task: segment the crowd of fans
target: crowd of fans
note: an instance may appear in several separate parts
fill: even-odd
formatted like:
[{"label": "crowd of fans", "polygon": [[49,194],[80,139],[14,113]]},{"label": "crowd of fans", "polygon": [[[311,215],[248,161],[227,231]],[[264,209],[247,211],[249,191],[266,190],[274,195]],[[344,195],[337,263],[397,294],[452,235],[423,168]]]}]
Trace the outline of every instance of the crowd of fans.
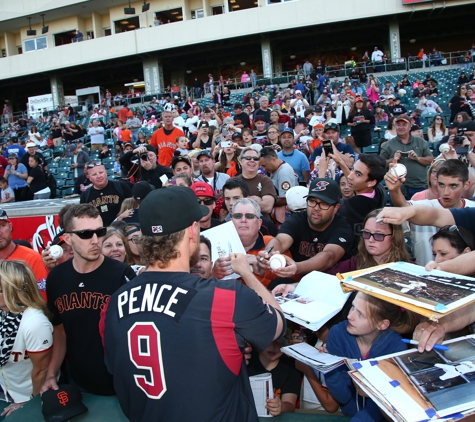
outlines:
[{"label": "crowd of fans", "polygon": [[[438,218],[438,210],[474,208],[475,172],[474,72],[461,73],[445,113],[437,100],[440,94],[437,80],[429,73],[423,81],[404,75],[394,86],[359,68],[346,80],[330,79],[320,61],[315,67],[304,63],[288,86],[258,86],[250,75],[242,76],[252,89],[235,102],[227,87],[216,85],[212,99],[204,105],[176,94],[140,107],[116,106],[107,100],[84,119],[70,106],[9,125],[3,130],[0,182],[3,202],[49,198],[53,192],[54,162],[67,163],[80,205],[67,206],[59,213],[61,231],[41,255],[28,257],[28,265],[12,261],[36,281],[49,309],[25,286],[11,290],[26,304],[21,309],[6,300],[2,311],[13,318],[10,322],[18,332],[26,322],[16,315],[31,308],[50,317],[55,330],[43,319],[30,351],[42,352],[21,369],[24,379],[17,382],[19,369],[10,369],[12,379],[3,374],[1,383],[10,404],[3,413],[9,414],[32,395],[57,387],[57,375],[93,394],[114,395],[112,379],[106,368],[98,326],[101,308],[120,286],[146,271],[151,261],[143,248],[151,234],[142,234],[142,201],[155,190],[190,189],[205,214],[197,219],[201,233],[231,220],[245,249],[248,263],[259,282],[275,294],[289,294],[302,277],[314,270],[336,274],[396,261],[412,262],[423,266],[455,269],[445,262],[469,256],[475,247],[473,227],[457,223],[458,214]],[[333,354],[364,360],[404,349],[400,335],[420,340],[420,352],[454,334],[472,332],[473,315],[455,315],[436,324],[394,306],[360,293],[353,296],[346,307],[315,334],[294,325],[289,342],[307,341],[314,344],[319,340]],[[272,415],[296,410],[303,373],[308,387],[299,404],[343,413],[364,420],[380,420],[381,414],[372,401],[359,396],[346,373],[338,370],[325,377],[310,368],[281,357],[282,338],[263,350],[252,350],[248,374],[272,372],[278,396],[267,403]],[[210,242],[201,237],[199,262],[191,268],[191,275],[224,279],[236,269],[228,252],[212,258]],[[0,215],[0,259],[20,259],[11,238],[12,225],[5,212]],[[286,266],[271,270],[268,259],[277,252],[285,255]],[[21,283],[4,275],[0,264],[1,286],[5,296],[10,284]],[[407,208],[431,207],[423,221]],[[15,357],[2,350],[2,365],[6,370]],[[59,259],[53,254],[52,245],[63,248]],[[410,110],[408,97],[417,98],[417,107]],[[176,208],[170,204],[157,202],[156,208]],[[423,131],[425,119],[430,118],[430,126]],[[28,291],[35,299],[25,303]],[[155,234],[165,229],[157,223]],[[413,218],[410,226],[401,223]],[[42,349],[40,341],[49,341]]]}]

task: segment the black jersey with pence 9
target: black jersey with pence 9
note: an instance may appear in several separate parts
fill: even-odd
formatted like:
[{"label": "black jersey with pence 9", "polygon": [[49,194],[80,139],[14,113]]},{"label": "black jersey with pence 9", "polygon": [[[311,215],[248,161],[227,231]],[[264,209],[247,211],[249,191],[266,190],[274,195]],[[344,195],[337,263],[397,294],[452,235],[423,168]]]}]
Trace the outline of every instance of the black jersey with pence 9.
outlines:
[{"label": "black jersey with pence 9", "polygon": [[107,369],[114,375],[114,385],[122,410],[131,421],[178,421],[182,422],[211,421],[258,421],[242,353],[246,340],[250,342],[255,350],[263,350],[272,342],[277,326],[277,311],[263,302],[257,294],[246,286],[232,281],[212,279],[206,280],[191,274],[180,272],[145,272],[117,291],[111,298],[102,320]]}]

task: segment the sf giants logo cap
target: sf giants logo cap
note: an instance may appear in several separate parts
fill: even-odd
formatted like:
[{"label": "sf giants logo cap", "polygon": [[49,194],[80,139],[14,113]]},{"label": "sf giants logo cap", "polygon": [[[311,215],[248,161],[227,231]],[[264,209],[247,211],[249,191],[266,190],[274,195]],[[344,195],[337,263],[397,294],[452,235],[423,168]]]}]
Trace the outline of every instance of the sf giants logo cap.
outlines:
[{"label": "sf giants logo cap", "polygon": [[48,390],[41,396],[42,404],[42,412],[46,422],[60,422],[67,421],[81,414],[85,413],[88,409],[82,402],[82,396],[77,386],[63,384],[58,386],[60,390]]},{"label": "sf giants logo cap", "polygon": [[61,405],[66,406],[69,401],[69,397],[67,392],[65,391],[61,391],[57,393],[57,395],[58,401]]}]

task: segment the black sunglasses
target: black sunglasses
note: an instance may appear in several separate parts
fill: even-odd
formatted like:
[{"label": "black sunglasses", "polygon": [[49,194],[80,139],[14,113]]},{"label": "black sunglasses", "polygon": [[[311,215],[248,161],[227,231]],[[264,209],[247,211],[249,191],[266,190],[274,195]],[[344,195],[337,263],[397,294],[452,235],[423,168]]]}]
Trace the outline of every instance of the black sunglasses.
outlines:
[{"label": "black sunglasses", "polygon": [[251,161],[252,160],[257,162],[261,160],[260,159],[259,157],[249,156],[243,156],[242,158],[248,161]]},{"label": "black sunglasses", "polygon": [[453,225],[449,227],[449,231],[454,232],[452,231],[457,231],[457,232],[460,236],[464,242],[466,246],[470,247],[467,241],[458,228],[457,225]]},{"label": "black sunglasses", "polygon": [[105,227],[100,227],[100,228],[93,230],[88,229],[84,230],[65,232],[71,234],[76,234],[79,238],[84,240],[89,239],[91,239],[94,235],[95,234],[98,238],[103,237],[105,236],[107,232],[107,228]]},{"label": "black sunglasses", "polygon": [[361,233],[362,238],[367,240],[373,237],[375,241],[379,242],[383,242],[387,236],[392,236],[392,234],[372,233],[368,231],[364,231],[364,229]]},{"label": "black sunglasses", "polygon": [[201,198],[197,198],[197,202],[200,204],[208,205],[212,205],[213,204],[215,200],[212,198],[205,199]]}]

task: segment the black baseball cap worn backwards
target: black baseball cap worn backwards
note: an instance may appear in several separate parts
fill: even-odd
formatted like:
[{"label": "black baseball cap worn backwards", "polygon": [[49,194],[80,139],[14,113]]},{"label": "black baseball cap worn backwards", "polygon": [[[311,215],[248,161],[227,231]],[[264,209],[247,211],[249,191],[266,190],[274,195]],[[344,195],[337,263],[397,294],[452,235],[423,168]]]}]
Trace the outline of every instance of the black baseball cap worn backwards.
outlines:
[{"label": "black baseball cap worn backwards", "polygon": [[142,233],[147,236],[160,236],[167,235],[181,231],[192,225],[193,222],[198,221],[209,213],[209,208],[198,203],[195,193],[188,187],[174,187],[163,188],[155,190],[149,193],[140,205],[140,209],[139,220]]},{"label": "black baseball cap worn backwards", "polygon": [[341,195],[341,191],[339,186],[337,182],[332,179],[322,178],[317,178],[312,181],[310,186],[308,195],[304,198],[316,198],[320,199],[325,202],[332,205],[339,202]]}]

